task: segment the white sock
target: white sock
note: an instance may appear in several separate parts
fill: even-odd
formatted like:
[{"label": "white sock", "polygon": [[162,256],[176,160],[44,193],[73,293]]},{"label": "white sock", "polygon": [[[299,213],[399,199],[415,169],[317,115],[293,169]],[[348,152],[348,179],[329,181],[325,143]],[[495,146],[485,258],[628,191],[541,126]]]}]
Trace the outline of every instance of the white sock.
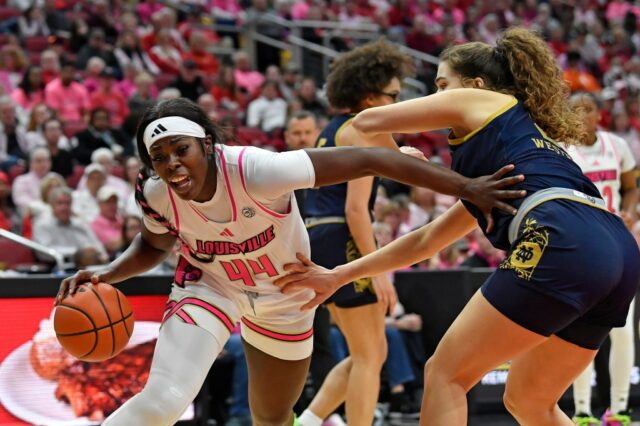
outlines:
[{"label": "white sock", "polygon": [[299,425],[304,426],[321,426],[324,420],[313,413],[313,412],[307,409],[299,416],[298,421]]},{"label": "white sock", "polygon": [[611,342],[611,349],[609,363],[609,368],[611,380],[611,411],[615,414],[628,409],[628,402],[630,386],[630,376],[634,361],[635,356],[633,322],[634,311],[632,302],[631,308],[628,315],[625,326],[621,328],[615,328],[610,332]]},{"label": "white sock", "polygon": [[575,408],[575,414],[585,414],[592,415],[591,410],[591,390],[593,375],[593,363],[590,363],[588,367],[574,380],[573,387],[573,392]]}]

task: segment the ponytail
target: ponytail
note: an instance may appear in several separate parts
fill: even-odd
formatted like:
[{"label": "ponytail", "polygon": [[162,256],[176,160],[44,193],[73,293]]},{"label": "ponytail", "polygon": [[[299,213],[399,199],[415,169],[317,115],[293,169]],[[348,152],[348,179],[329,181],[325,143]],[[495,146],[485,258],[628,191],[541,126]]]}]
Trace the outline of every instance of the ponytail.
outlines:
[{"label": "ponytail", "polygon": [[584,139],[585,131],[583,121],[579,115],[570,105],[568,100],[569,89],[549,47],[539,36],[526,29],[516,27],[505,31],[498,39],[495,50],[504,56],[512,76],[515,91],[514,95],[522,101],[536,123],[550,138],[569,144],[575,144]]},{"label": "ponytail", "polygon": [[558,67],[551,51],[545,42],[533,32],[519,27],[515,27],[505,31],[498,39],[495,47],[478,41],[450,47],[441,54],[440,59],[448,63],[452,70],[460,75],[463,85],[477,77],[483,78],[487,89],[502,93],[513,95],[523,103],[538,126],[552,139],[569,144],[575,144],[583,140],[585,132],[583,122],[578,113],[571,108],[568,100],[569,90]]}]

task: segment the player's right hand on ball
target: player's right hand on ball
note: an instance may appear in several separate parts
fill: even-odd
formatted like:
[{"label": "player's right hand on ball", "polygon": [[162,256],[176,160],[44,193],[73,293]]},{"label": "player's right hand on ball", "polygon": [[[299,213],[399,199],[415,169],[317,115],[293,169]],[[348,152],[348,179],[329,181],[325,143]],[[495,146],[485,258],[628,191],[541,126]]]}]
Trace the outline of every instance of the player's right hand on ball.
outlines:
[{"label": "player's right hand on ball", "polygon": [[75,293],[80,285],[87,283],[97,284],[101,282],[107,282],[107,272],[99,272],[84,270],[79,270],[73,275],[66,278],[62,281],[58,292],[54,301],[54,305],[58,305],[64,298]]}]

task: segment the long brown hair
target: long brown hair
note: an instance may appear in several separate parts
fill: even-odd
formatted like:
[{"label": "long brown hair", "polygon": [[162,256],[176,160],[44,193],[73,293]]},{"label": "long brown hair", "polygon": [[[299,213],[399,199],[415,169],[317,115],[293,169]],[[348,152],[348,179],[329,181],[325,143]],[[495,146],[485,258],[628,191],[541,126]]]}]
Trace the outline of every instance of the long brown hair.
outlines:
[{"label": "long brown hair", "polygon": [[523,103],[536,123],[550,138],[569,144],[576,144],[583,140],[585,131],[581,117],[571,107],[568,101],[569,89],[549,47],[540,37],[531,31],[520,27],[514,27],[503,32],[496,42],[496,48],[481,42],[473,42],[448,48],[441,54],[440,59],[448,63],[452,70],[460,75],[463,83],[478,77],[483,79],[487,89],[513,95]]}]

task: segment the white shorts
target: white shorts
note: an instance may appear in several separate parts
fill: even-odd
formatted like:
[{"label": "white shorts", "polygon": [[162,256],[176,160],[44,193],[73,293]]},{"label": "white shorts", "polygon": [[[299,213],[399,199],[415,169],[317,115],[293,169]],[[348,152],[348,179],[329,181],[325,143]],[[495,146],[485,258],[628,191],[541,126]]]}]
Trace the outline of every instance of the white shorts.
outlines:
[{"label": "white shorts", "polygon": [[239,322],[242,337],[254,347],[274,357],[285,360],[299,360],[308,358],[312,354],[313,340],[313,326],[314,310],[300,311],[300,307],[313,297],[313,291],[307,290],[289,295],[278,293],[258,294],[245,291],[231,285],[222,291],[204,284],[188,284],[184,289],[174,284],[165,311],[163,322],[171,316],[176,316],[186,323],[196,325],[209,331],[223,346]]}]

